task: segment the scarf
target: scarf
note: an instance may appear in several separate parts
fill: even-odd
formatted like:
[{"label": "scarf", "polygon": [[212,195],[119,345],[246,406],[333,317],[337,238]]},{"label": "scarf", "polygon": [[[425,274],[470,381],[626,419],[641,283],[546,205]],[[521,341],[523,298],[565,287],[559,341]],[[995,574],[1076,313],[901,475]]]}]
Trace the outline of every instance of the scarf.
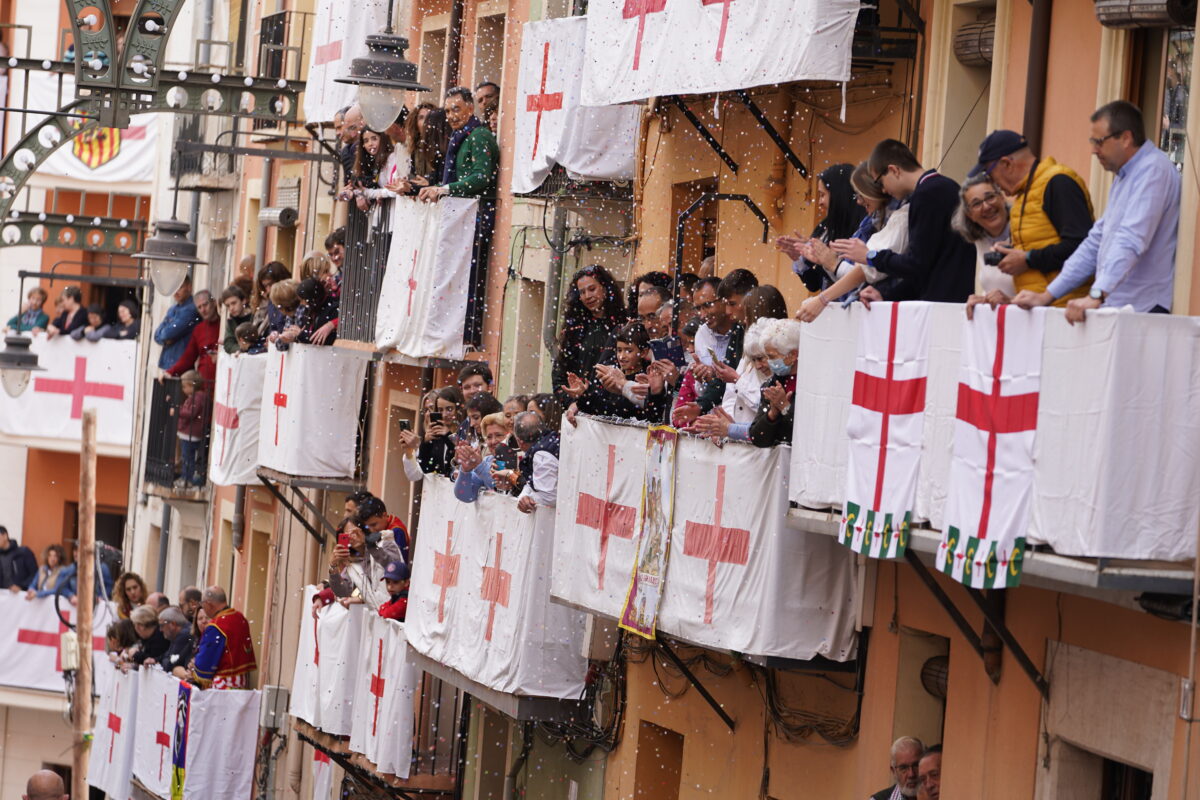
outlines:
[{"label": "scarf", "polygon": [[457,180],[457,156],[460,149],[472,131],[482,125],[481,121],[473,115],[463,127],[453,132],[449,140],[443,167],[442,184],[447,185]]}]

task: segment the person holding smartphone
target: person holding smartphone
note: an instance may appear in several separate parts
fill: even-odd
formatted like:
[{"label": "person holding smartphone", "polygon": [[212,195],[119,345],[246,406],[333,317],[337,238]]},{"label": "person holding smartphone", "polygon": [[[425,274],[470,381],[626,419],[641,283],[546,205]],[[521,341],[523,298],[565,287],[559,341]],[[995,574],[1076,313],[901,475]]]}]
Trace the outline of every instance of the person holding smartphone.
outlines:
[{"label": "person holding smartphone", "polygon": [[471,503],[476,501],[481,489],[505,491],[512,488],[515,483],[514,474],[517,466],[515,454],[506,443],[512,429],[507,417],[501,410],[488,415],[481,420],[480,427],[484,436],[486,453],[466,442],[459,442],[457,453],[461,468],[455,481],[454,492],[457,499],[463,502]]},{"label": "person holding smartphone", "polygon": [[432,411],[426,412],[423,437],[418,450],[418,462],[424,474],[436,473],[452,478],[455,467],[455,449],[456,443],[453,435],[457,432],[460,423],[465,417],[465,406],[461,391],[456,385],[438,390],[435,394],[435,406]]},{"label": "person holding smartphone", "polygon": [[339,526],[337,540],[330,560],[328,584],[343,607],[363,602],[374,610],[389,599],[382,581],[384,570],[391,561],[404,561],[400,548],[391,536],[372,537],[375,541],[369,541],[366,533],[352,517],[346,517]]}]

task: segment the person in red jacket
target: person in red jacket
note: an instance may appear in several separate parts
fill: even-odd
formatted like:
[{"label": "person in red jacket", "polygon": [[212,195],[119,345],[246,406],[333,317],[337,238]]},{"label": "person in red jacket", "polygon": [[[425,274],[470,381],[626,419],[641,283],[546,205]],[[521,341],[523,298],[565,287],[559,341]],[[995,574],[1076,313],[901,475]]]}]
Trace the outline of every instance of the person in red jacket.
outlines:
[{"label": "person in red jacket", "polygon": [[214,382],[216,371],[216,353],[221,344],[220,316],[218,307],[210,292],[201,289],[192,296],[201,319],[192,330],[186,349],[175,363],[166,370],[167,374],[176,377],[191,369],[196,369],[206,381]]},{"label": "person in red jacket", "polygon": [[387,566],[382,577],[385,583],[390,599],[379,607],[380,617],[405,622],[410,581],[410,571],[407,565],[399,561],[392,561]]},{"label": "person in red jacket", "polygon": [[188,370],[181,378],[183,400],[178,410],[177,435],[180,441],[181,459],[181,488],[186,488],[203,486],[205,482],[205,473],[203,451],[209,423],[209,395],[204,389],[205,384],[197,370]]}]

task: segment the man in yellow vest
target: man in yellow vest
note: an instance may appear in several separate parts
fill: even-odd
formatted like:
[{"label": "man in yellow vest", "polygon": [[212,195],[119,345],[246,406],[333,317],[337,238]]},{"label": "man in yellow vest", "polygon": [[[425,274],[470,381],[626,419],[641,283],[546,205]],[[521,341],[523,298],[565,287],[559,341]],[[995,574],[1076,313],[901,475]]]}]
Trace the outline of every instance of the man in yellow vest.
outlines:
[{"label": "man in yellow vest", "polygon": [[[1077,173],[1050,157],[1037,157],[1022,134],[1008,130],[995,130],[979,146],[978,164],[971,170],[970,176],[985,172],[999,188],[1012,198],[1010,213],[1011,247],[999,244],[994,248],[1005,255],[997,267],[1012,277],[1017,291],[1044,292],[1050,281],[1058,274],[1066,260],[1086,237],[1094,221],[1093,209],[1086,185]],[[1070,299],[1086,296],[1089,287],[1083,286],[1055,301],[1053,305],[1064,306]]]}]

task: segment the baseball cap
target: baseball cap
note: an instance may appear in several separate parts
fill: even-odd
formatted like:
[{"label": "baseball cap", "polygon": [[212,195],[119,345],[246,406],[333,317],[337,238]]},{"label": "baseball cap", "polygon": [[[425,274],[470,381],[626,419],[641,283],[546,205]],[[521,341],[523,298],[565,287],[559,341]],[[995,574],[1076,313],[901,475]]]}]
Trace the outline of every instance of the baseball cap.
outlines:
[{"label": "baseball cap", "polygon": [[1014,131],[1001,129],[991,132],[979,146],[978,157],[978,162],[968,173],[968,177],[973,177],[983,172],[993,163],[1001,158],[1028,147],[1028,142],[1024,136]]},{"label": "baseball cap", "polygon": [[410,570],[407,564],[399,561],[393,561],[388,563],[384,571],[382,578],[384,580],[402,581],[410,579]]}]

